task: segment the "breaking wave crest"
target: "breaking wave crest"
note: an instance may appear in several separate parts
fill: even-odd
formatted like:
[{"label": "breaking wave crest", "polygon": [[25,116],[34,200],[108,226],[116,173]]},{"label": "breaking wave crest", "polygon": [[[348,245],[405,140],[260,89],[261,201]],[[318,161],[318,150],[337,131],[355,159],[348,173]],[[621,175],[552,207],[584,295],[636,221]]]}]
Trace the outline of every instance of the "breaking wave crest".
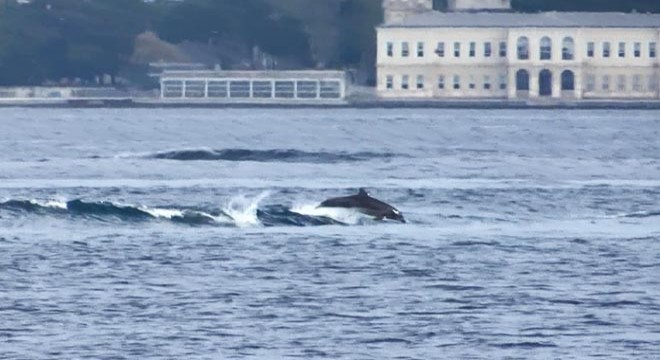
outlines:
[{"label": "breaking wave crest", "polygon": [[221,213],[215,214],[186,209],[167,209],[118,204],[106,201],[90,202],[77,199],[71,201],[63,202],[28,200],[11,200],[0,203],[0,209],[16,215],[29,215],[58,216],[87,219],[108,222],[118,221],[123,222],[136,222],[158,220],[168,220],[176,223],[199,224],[216,224],[231,223],[231,218]]},{"label": "breaking wave crest", "polygon": [[359,152],[352,153],[346,152],[309,152],[290,149],[257,150],[241,149],[185,149],[172,151],[160,152],[146,155],[145,158],[164,160],[189,161],[230,161],[277,162],[306,163],[328,163],[349,162],[366,161],[372,159],[383,159],[392,158],[399,155],[391,153]]},{"label": "breaking wave crest", "polygon": [[106,201],[86,201],[78,199],[69,201],[11,200],[0,202],[0,220],[5,214],[14,217],[23,217],[32,216],[61,218],[73,221],[80,220],[95,221],[108,223],[165,222],[195,226],[221,226],[246,228],[259,227],[294,226],[298,227],[332,225],[353,225],[361,223],[361,215],[350,210],[332,209],[316,209],[314,205],[291,208],[283,205],[272,205],[260,206],[261,202],[268,197],[269,193],[265,192],[254,197],[239,195],[230,199],[216,209],[199,209],[168,207],[152,207],[122,204]]}]

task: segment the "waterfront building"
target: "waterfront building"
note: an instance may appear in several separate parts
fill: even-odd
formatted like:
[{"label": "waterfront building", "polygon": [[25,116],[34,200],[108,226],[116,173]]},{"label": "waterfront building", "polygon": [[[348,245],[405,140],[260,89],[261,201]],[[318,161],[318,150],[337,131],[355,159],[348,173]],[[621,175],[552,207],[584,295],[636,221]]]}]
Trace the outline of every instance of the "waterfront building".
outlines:
[{"label": "waterfront building", "polygon": [[297,104],[312,103],[331,103],[344,102],[346,95],[346,76],[344,72],[336,71],[233,71],[210,70],[208,71],[165,71],[160,75],[161,93],[161,99],[168,102],[203,103],[207,102],[216,103],[265,103],[280,104],[293,103]]},{"label": "waterfront building", "polygon": [[660,99],[660,64],[658,50],[660,42],[660,14],[551,12],[528,14],[511,12],[510,0],[449,0],[447,12],[432,11],[432,0],[384,0],[386,22],[378,28],[377,83],[378,95],[383,98],[452,99],[537,99],[542,98],[568,100],[591,99]]}]

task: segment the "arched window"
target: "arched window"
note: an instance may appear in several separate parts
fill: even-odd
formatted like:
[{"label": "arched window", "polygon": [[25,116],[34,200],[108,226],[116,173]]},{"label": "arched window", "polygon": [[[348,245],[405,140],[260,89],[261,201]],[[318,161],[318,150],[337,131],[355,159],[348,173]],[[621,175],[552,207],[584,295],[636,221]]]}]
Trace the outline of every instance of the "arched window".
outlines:
[{"label": "arched window", "polygon": [[529,72],[525,70],[519,70],[516,74],[516,89],[519,91],[529,91],[530,87],[529,80]]},{"label": "arched window", "polygon": [[561,77],[561,89],[564,90],[575,90],[575,77],[573,72],[569,70],[566,70],[562,72]]},{"label": "arched window", "polygon": [[552,94],[552,73],[550,70],[544,69],[539,74],[539,95],[542,96],[551,96]]},{"label": "arched window", "polygon": [[518,39],[517,44],[517,56],[519,60],[525,60],[529,59],[529,40],[528,38],[523,36]]},{"label": "arched window", "polygon": [[548,37],[543,37],[540,42],[540,59],[543,60],[550,60],[552,57],[552,42],[550,38]]},{"label": "arched window", "polygon": [[565,60],[574,60],[574,41],[572,37],[567,37],[563,39],[562,46],[562,59]]}]

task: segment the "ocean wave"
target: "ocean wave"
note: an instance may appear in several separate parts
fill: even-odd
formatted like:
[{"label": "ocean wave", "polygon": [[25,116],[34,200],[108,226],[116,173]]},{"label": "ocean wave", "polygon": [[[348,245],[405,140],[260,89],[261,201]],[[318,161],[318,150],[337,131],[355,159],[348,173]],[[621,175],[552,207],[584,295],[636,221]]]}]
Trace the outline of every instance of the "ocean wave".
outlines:
[{"label": "ocean wave", "polygon": [[46,201],[34,200],[8,200],[0,203],[0,209],[16,210],[30,212],[40,213],[63,210],[67,210],[67,205],[65,202],[50,200]]},{"label": "ocean wave", "polygon": [[645,218],[656,217],[660,217],[660,211],[642,211],[638,212],[630,213],[626,214],[622,214],[617,217],[621,218]]},{"label": "ocean wave", "polygon": [[[174,178],[164,179],[118,178],[26,178],[4,179],[0,182],[0,189],[30,189],[113,188],[121,187],[142,189],[164,187],[173,189],[190,187],[205,188],[238,188],[250,190],[268,188],[342,189],[354,189],[356,184],[354,179],[347,177],[327,177],[317,178],[276,176],[278,177],[231,176],[220,178],[186,178],[184,174],[178,174]],[[391,176],[386,178],[368,178],[360,180],[360,185],[369,188],[423,190],[441,189],[464,190],[580,190],[593,187],[587,183],[559,181],[549,182],[516,178],[461,178],[439,177],[411,178]],[[613,181],[611,186],[627,188],[649,188],[653,191],[660,189],[660,182],[635,182],[629,183]]]},{"label": "ocean wave", "polygon": [[0,214],[4,212],[14,217],[47,216],[76,220],[85,220],[112,223],[151,222],[159,221],[196,226],[223,226],[247,228],[260,227],[294,226],[299,227],[333,225],[355,225],[364,224],[363,216],[348,210],[314,210],[316,205],[307,205],[293,208],[283,205],[260,205],[269,195],[268,191],[253,197],[238,195],[233,197],[216,209],[195,209],[171,207],[151,207],[116,203],[108,201],[86,201],[79,199],[69,201],[9,200],[0,203]]},{"label": "ocean wave", "polygon": [[27,214],[47,216],[65,216],[75,218],[83,218],[108,222],[112,221],[133,222],[148,221],[161,219],[179,223],[201,224],[222,223],[222,215],[216,216],[204,212],[182,209],[164,209],[118,204],[106,201],[89,202],[77,199],[65,202],[57,201],[23,200],[10,200],[0,203],[0,210],[4,210],[17,215]]},{"label": "ocean wave", "polygon": [[304,163],[327,163],[350,162],[365,161],[376,158],[385,159],[400,156],[392,153],[358,152],[353,153],[345,152],[309,152],[291,149],[252,150],[250,149],[184,149],[170,151],[160,152],[144,155],[143,158],[163,160],[190,161],[226,161],[279,162]]}]

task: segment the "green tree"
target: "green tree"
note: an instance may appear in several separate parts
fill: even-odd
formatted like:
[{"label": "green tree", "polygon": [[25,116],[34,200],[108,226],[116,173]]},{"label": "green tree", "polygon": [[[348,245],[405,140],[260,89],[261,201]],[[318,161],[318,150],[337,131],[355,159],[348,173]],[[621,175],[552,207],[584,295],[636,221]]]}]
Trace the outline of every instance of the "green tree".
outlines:
[{"label": "green tree", "polygon": [[309,64],[311,59],[308,38],[299,21],[291,17],[278,15],[270,5],[262,0],[190,0],[171,7],[157,23],[157,33],[165,40],[176,43],[186,40],[204,43],[212,43],[217,39],[230,40],[241,43],[250,48],[255,46],[272,55],[282,57],[294,57],[299,59],[302,63]]},{"label": "green tree", "polygon": [[148,6],[139,0],[93,0],[81,1],[59,0],[37,0],[27,5],[13,5],[4,7],[0,17],[2,36],[0,40],[0,84],[8,85],[23,84],[39,84],[46,80],[57,80],[64,77],[81,79],[91,81],[97,76],[107,74],[114,77],[122,66],[126,64],[132,52],[135,36],[146,28],[150,19]]}]

